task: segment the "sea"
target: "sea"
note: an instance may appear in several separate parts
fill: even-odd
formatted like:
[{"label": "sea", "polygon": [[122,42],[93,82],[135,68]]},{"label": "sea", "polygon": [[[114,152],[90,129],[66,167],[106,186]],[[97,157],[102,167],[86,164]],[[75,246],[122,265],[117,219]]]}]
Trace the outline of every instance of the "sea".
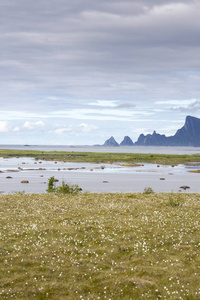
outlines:
[{"label": "sea", "polygon": [[[196,164],[192,166],[185,165],[171,166],[151,164],[146,163],[135,167],[128,167],[122,163],[110,164],[81,163],[65,162],[39,161],[33,158],[21,157],[19,158],[15,157],[13,158],[0,158],[0,192],[6,194],[19,192],[30,193],[45,193],[48,186],[48,180],[52,175],[58,180],[56,185],[60,185],[64,181],[71,185],[76,184],[81,188],[83,192],[100,193],[100,192],[111,193],[121,192],[126,193],[144,192],[145,189],[149,187],[156,192],[200,193],[200,173],[192,173],[191,170],[199,170],[200,166]],[[0,149],[27,150],[52,151],[97,152],[124,153],[179,154],[185,154],[187,155],[196,154],[200,155],[200,147],[160,147],[138,146],[111,147],[97,146],[79,146],[47,145],[0,145]],[[186,190],[181,187],[188,186]]]},{"label": "sea", "polygon": [[76,146],[70,145],[67,146],[63,145],[0,145],[0,149],[26,150],[50,151],[67,151],[72,152],[70,151],[79,152],[97,152],[124,153],[141,153],[174,154],[187,154],[185,155],[194,154],[200,154],[200,147],[175,147],[167,146],[169,147],[163,146],[129,146],[109,147],[97,145],[93,146],[85,145],[74,145]]}]

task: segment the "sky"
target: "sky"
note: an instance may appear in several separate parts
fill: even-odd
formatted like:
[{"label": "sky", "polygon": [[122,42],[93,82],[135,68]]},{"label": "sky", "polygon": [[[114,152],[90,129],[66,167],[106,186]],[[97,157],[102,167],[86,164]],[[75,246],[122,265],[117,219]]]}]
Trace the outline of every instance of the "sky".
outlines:
[{"label": "sky", "polygon": [[120,143],[127,134],[135,142],[141,133],[147,134],[155,131],[170,136],[183,126],[187,115],[200,117],[200,1],[186,0],[175,1],[163,0],[52,0],[0,0],[0,144],[61,145],[84,145],[103,144],[111,135]]}]

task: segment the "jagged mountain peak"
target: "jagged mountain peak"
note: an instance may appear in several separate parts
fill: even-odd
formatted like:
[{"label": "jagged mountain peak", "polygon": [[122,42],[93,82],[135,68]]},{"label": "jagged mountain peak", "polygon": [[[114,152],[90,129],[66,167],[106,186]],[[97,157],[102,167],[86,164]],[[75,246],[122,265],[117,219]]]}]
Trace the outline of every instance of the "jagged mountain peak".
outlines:
[{"label": "jagged mountain peak", "polygon": [[[177,130],[176,134],[168,137],[163,134],[162,135],[158,133],[154,130],[152,134],[146,134],[148,135],[140,134],[140,135],[138,139],[135,143],[133,143],[129,136],[125,136],[123,140],[120,144],[120,146],[131,146],[135,145],[142,146],[196,146],[200,147],[200,119],[196,117],[190,116],[186,116],[185,123],[183,127]],[[113,136],[111,138],[107,140],[104,144],[104,146],[119,146],[119,145],[115,140]]]},{"label": "jagged mountain peak", "polygon": [[185,123],[183,127],[177,130],[176,134],[173,136],[167,137],[164,135],[157,134],[154,130],[153,134],[144,135],[140,135],[140,136],[135,144],[138,145],[159,146],[200,146],[200,119],[195,117],[190,116],[186,116]]},{"label": "jagged mountain peak", "polygon": [[125,136],[123,140],[120,144],[120,146],[133,146],[134,144],[130,137],[129,136]]},{"label": "jagged mountain peak", "polygon": [[119,145],[116,141],[112,135],[110,138],[105,141],[104,146],[119,146]]}]

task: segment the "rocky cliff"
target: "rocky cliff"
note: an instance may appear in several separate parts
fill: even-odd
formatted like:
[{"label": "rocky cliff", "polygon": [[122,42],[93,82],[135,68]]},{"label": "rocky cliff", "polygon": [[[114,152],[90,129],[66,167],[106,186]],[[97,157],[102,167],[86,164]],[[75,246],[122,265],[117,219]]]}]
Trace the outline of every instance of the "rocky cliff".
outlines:
[{"label": "rocky cliff", "polygon": [[177,131],[172,140],[173,140],[173,143],[177,143],[180,146],[200,146],[200,119],[191,116],[187,116],[185,122],[184,126],[181,129],[177,130]]},{"label": "rocky cliff", "polygon": [[167,137],[164,135],[157,134],[155,131],[151,134],[146,135],[142,134],[139,137],[135,145],[159,146],[200,146],[200,119],[191,116],[187,116],[185,122],[184,126],[180,129],[178,129],[175,135]]},{"label": "rocky cliff", "polygon": [[[155,131],[151,134],[146,134],[148,135],[141,134],[136,142],[134,144],[132,141],[129,136],[125,136],[123,140],[120,144],[120,146],[132,146],[134,145],[151,146],[200,146],[200,119],[192,116],[187,116],[185,122],[184,126],[182,128],[178,129],[175,135],[167,137],[167,136],[159,134]],[[109,138],[104,144],[104,146],[119,146],[119,144],[115,141],[114,137]]]}]

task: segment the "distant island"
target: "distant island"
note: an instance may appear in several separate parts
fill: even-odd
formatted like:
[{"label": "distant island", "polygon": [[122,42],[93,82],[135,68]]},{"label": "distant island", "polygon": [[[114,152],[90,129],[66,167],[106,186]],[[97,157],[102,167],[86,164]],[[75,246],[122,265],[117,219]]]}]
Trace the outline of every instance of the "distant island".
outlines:
[{"label": "distant island", "polygon": [[125,136],[123,140],[120,144],[117,143],[113,136],[106,140],[103,146],[192,146],[196,147],[200,146],[200,119],[192,116],[187,116],[185,122],[184,126],[182,128],[178,129],[174,136],[170,136],[168,137],[163,134],[156,133],[156,131],[155,131],[151,134],[143,135],[145,134],[140,134],[140,135],[138,139],[134,144],[133,142],[129,136]]}]

